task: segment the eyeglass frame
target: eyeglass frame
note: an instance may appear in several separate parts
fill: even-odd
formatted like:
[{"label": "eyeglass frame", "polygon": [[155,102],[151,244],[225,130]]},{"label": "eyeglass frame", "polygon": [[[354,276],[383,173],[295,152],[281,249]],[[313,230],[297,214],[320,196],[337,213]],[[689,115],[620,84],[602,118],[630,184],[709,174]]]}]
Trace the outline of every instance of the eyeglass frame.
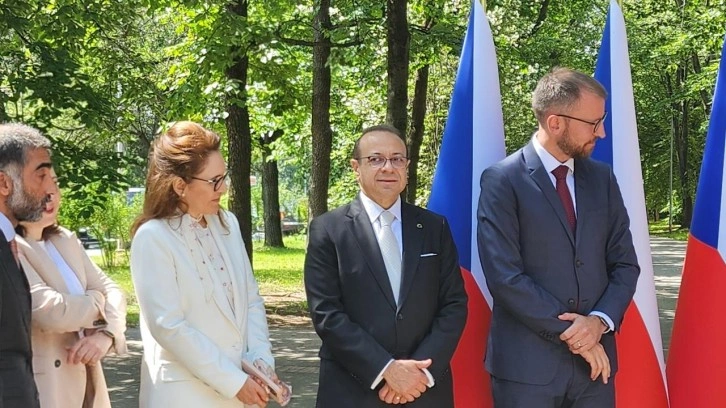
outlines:
[{"label": "eyeglass frame", "polygon": [[213,189],[216,193],[221,187],[221,182],[224,181],[229,187],[231,180],[228,169],[223,175],[212,179],[204,179],[192,176],[190,178],[195,180],[204,181],[213,186]]},{"label": "eyeglass frame", "polygon": [[594,122],[575,117],[563,114],[553,114],[554,116],[558,116],[582,122],[593,126],[593,134],[595,134],[600,126],[601,125],[603,124],[609,112],[605,111],[605,113],[602,118]]},{"label": "eyeglass frame", "polygon": [[[392,168],[397,169],[404,169],[409,164],[410,160],[408,157],[402,156],[394,156],[390,158],[380,155],[369,155],[371,156],[355,157],[354,159],[359,161],[366,158],[368,163],[371,168],[381,169],[385,167],[388,162],[390,162]],[[380,159],[384,159],[383,164],[379,166],[373,165],[370,158]],[[393,159],[405,159],[404,163],[401,167],[397,167],[394,163]]]}]

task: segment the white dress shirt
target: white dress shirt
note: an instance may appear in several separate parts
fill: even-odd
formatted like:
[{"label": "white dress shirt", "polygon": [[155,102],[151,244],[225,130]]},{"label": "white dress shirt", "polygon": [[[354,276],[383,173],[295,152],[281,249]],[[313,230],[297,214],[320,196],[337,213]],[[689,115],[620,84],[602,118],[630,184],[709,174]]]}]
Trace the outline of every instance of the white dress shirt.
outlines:
[{"label": "white dress shirt", "polygon": [[[558,160],[543,147],[537,138],[536,132],[532,138],[533,146],[544,167],[547,172],[554,187],[556,188],[556,179],[552,172],[553,170],[562,165],[566,165],[569,169],[566,177],[566,181],[570,195],[571,196],[576,218],[577,218],[577,210],[574,173],[575,169],[574,162],[574,158],[569,158],[566,162],[561,162]],[[606,322],[608,326],[606,332],[614,331],[614,323],[608,315],[599,311],[591,311],[589,314],[603,318]]]},{"label": "white dress shirt", "polygon": [[16,234],[13,225],[4,213],[0,212],[0,230],[4,235],[6,240],[9,242],[15,239]]},{"label": "white dress shirt", "polygon": [[[403,241],[402,234],[401,201],[400,196],[390,208],[385,209],[361,192],[360,197],[361,201],[366,212],[373,227],[376,237],[379,237],[381,232],[381,225],[379,217],[382,212],[387,210],[393,214],[395,218],[391,225],[394,234],[400,251],[401,259],[403,259]],[[371,385],[371,389],[375,389],[383,378],[383,374],[388,367],[395,359],[391,359],[384,367]],[[435,383],[433,377],[427,369],[422,369],[428,380],[428,388],[434,387]]]}]

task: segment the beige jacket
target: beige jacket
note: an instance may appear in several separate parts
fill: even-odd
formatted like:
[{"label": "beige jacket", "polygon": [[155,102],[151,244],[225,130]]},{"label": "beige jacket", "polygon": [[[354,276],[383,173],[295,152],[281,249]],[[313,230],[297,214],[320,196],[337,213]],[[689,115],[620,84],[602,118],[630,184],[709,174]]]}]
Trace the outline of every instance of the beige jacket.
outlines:
[{"label": "beige jacket", "polygon": [[32,337],[34,373],[39,393],[41,407],[46,408],[110,407],[110,401],[101,365],[66,364],[67,349],[79,339],[78,331],[85,328],[105,327],[115,335],[114,345],[110,351],[120,354],[126,353],[126,341],[124,333],[126,328],[126,300],[122,290],[93,263],[74,234],[62,228],[61,233],[53,236],[49,239],[75,274],[86,291],[85,295],[71,295],[59,270],[44,249],[35,240],[18,238],[18,245],[21,263],[29,281],[32,299]]},{"label": "beige jacket", "polygon": [[195,407],[235,408],[245,406],[234,397],[249,377],[241,370],[241,360],[261,358],[272,365],[271,347],[263,302],[258,291],[236,218],[230,212],[222,211],[229,229],[224,229],[218,216],[207,216],[208,227],[230,271],[235,299],[233,311],[221,286],[216,284],[194,242],[194,232],[190,228],[190,216],[178,217],[167,220],[151,220],[140,226],[132,241],[131,252],[131,272],[141,312],[140,324],[144,350],[141,378],[140,408],[174,407],[178,408]]}]

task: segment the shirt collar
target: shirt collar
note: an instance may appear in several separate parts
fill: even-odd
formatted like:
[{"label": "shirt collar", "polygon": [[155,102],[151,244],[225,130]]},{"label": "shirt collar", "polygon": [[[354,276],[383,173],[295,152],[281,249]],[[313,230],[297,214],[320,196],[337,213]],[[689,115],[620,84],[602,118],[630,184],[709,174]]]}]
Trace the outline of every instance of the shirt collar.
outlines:
[{"label": "shirt collar", "polygon": [[0,212],[0,229],[8,242],[12,241],[15,237],[16,234],[12,224],[5,214]]},{"label": "shirt collar", "polygon": [[558,160],[543,147],[537,138],[537,133],[535,133],[532,138],[533,146],[543,165],[546,171],[550,173],[559,166],[564,165],[569,168],[570,173],[574,174],[574,158],[569,158],[566,162],[561,162]]},{"label": "shirt collar", "polygon": [[[382,212],[386,210],[379,205],[368,197],[361,191],[360,194],[360,198],[365,210],[368,215],[371,222],[372,223],[376,221]],[[401,221],[401,200],[400,195],[394,204],[387,210],[393,214],[397,220]]]}]

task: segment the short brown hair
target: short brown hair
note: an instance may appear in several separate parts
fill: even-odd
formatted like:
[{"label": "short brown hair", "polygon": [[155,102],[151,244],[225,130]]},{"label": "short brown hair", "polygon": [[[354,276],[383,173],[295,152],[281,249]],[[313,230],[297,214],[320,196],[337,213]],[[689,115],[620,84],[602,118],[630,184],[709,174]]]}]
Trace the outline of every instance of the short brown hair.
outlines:
[{"label": "short brown hair", "polygon": [[144,200],[142,213],[134,222],[131,233],[135,234],[139,227],[149,220],[169,218],[175,215],[182,204],[180,198],[173,189],[174,177],[179,177],[188,182],[201,171],[211,153],[220,150],[221,139],[218,135],[196,123],[189,121],[181,121],[176,123],[166,132],[154,140],[149,158]]},{"label": "short brown hair", "polygon": [[582,91],[587,91],[605,99],[607,98],[607,92],[603,86],[595,79],[581,72],[566,68],[560,67],[555,67],[550,72],[540,79],[532,96],[532,108],[537,119],[540,123],[544,123],[545,120],[550,111],[556,108],[568,110],[579,101]]}]

